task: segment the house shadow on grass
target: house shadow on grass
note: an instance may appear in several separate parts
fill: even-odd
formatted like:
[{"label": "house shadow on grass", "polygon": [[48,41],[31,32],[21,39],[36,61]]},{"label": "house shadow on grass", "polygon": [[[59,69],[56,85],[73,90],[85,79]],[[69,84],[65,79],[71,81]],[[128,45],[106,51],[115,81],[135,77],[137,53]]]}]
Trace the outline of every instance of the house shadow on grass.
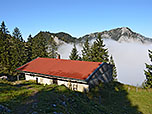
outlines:
[{"label": "house shadow on grass", "polygon": [[[62,85],[63,86],[54,85],[56,84],[43,86],[44,85],[36,85],[31,83],[29,90],[30,91],[34,91],[29,95],[25,92],[21,93],[23,94],[18,94],[9,99],[5,101],[0,103],[1,104],[8,107],[12,112],[14,114],[28,114],[26,113],[33,114],[141,114],[143,113],[138,110],[138,106],[133,106],[128,98],[128,93],[125,89],[123,85],[117,82],[113,82],[115,83],[103,84],[99,85],[99,86],[94,88],[88,93],[83,93],[69,90],[69,89]],[[25,87],[28,87],[30,83],[26,83],[16,86],[12,86],[15,88],[14,89],[22,87],[22,89],[29,89]]]},{"label": "house shadow on grass", "polygon": [[[31,95],[26,97],[25,95],[21,94],[16,95],[9,99],[4,102],[0,102],[0,104],[1,104],[8,107],[12,112],[14,114],[108,114],[106,109],[101,105],[89,99],[85,93],[78,92],[70,90],[64,86],[59,86],[54,84],[52,85],[48,85],[44,86],[42,85],[38,85],[43,88],[41,89],[40,89],[34,93],[34,90],[33,93]],[[20,86],[15,86],[16,89],[16,87],[18,88]],[[24,96],[24,100],[23,98]]]},{"label": "house shadow on grass", "polygon": [[88,95],[89,98],[94,100],[98,102],[104,106],[110,113],[111,114],[142,114],[144,113],[140,112],[138,106],[133,106],[131,102],[128,98],[128,94],[129,94],[125,88],[124,89],[124,85],[118,82],[112,82],[110,83],[104,84],[100,84],[99,86],[92,89]]},{"label": "house shadow on grass", "polygon": [[30,112],[31,113],[35,112],[45,114],[108,114],[106,110],[103,106],[96,103],[89,99],[85,93],[84,93],[73,91],[69,89],[63,85],[59,86],[54,84],[53,85],[49,86],[51,85],[44,86],[44,88],[40,91],[36,93],[33,97],[32,102],[28,104],[28,112],[25,112],[25,114]]}]

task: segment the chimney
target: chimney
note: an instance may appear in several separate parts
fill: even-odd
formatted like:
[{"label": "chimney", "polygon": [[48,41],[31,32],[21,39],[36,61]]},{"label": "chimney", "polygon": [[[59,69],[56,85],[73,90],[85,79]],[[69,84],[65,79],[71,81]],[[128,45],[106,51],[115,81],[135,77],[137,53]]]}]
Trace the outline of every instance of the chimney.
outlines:
[{"label": "chimney", "polygon": [[58,54],[57,57],[57,59],[60,59],[60,54]]}]

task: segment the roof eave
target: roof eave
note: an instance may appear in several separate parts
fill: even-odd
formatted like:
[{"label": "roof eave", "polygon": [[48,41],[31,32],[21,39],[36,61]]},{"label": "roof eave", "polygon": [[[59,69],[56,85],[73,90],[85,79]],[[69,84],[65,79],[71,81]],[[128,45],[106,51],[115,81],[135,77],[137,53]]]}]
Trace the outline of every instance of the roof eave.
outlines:
[{"label": "roof eave", "polygon": [[39,58],[38,56],[37,58],[33,59],[30,61],[20,66],[15,69],[16,71],[20,71],[18,70],[17,69],[19,68],[26,65],[27,64],[36,59]]},{"label": "roof eave", "polygon": [[64,79],[75,80],[79,82],[87,83],[87,81],[85,80],[78,79],[74,78],[70,78],[66,77],[58,76],[51,75],[38,73],[32,72],[24,71],[16,70],[23,73],[30,73],[43,76],[48,76],[56,78],[60,78]]}]

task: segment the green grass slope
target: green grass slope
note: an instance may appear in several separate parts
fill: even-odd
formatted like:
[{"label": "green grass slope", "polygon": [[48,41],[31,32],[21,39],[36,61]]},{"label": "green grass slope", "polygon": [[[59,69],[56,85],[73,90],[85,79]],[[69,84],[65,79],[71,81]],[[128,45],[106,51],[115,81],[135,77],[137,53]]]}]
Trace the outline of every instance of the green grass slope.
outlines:
[{"label": "green grass slope", "polygon": [[[124,85],[117,82],[113,83],[106,84],[102,84],[99,86],[93,89],[88,93],[83,93],[72,91],[65,87],[66,86],[49,85],[43,86],[44,85],[39,85],[31,81],[23,81],[15,82],[0,81],[0,105],[6,107],[12,111],[9,113],[16,114],[152,114],[152,108],[151,110],[152,104],[152,91],[151,89],[147,90],[130,86]],[[2,114],[8,113],[4,110],[0,109],[0,110]]]}]

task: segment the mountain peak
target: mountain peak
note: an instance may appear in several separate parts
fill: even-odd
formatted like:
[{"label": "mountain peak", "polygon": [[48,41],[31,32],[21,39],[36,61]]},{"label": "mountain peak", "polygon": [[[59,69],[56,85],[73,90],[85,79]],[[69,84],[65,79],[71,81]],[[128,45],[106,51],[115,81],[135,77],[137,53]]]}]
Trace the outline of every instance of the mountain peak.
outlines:
[{"label": "mountain peak", "polygon": [[123,27],[121,28],[122,34],[127,33],[132,33],[131,29],[130,29],[127,27]]},{"label": "mountain peak", "polygon": [[130,28],[126,27],[120,27],[122,28],[118,28],[112,29],[108,31],[98,32],[87,35],[86,35],[80,39],[86,40],[84,39],[88,38],[89,40],[94,39],[96,39],[98,35],[99,34],[100,34],[102,38],[108,39],[112,39],[119,42],[132,42],[136,41],[137,43],[137,41],[141,43],[149,43],[147,42],[151,43],[152,41],[152,39],[148,38],[145,37],[137,33],[132,31]]}]

